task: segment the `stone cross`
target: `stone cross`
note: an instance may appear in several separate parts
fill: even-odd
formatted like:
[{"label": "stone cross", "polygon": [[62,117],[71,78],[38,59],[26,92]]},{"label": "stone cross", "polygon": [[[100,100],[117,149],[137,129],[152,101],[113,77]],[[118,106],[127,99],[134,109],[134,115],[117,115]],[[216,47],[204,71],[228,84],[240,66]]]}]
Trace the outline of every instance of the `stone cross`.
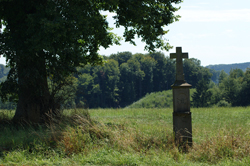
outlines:
[{"label": "stone cross", "polygon": [[183,64],[182,59],[184,58],[188,58],[188,53],[182,53],[182,48],[180,47],[176,47],[176,53],[172,53],[170,54],[170,58],[172,59],[176,58],[176,81],[184,81],[183,66]]},{"label": "stone cross", "polygon": [[191,85],[185,82],[184,77],[183,70],[183,66],[182,59],[184,58],[188,58],[188,53],[182,53],[182,51],[181,47],[176,47],[176,53],[171,53],[170,56],[171,59],[176,58],[176,78],[175,82],[172,86],[173,94],[173,129],[175,137],[175,140],[179,147],[183,147],[182,151],[183,150],[185,150],[185,145],[186,143],[191,146],[192,146],[192,122],[190,108],[190,91]]}]

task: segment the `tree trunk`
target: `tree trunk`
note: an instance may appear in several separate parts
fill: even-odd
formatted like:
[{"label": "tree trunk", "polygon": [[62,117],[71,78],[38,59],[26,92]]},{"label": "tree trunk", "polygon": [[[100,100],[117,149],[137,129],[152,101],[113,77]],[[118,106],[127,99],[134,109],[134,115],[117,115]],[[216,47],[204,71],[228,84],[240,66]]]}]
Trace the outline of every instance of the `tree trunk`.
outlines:
[{"label": "tree trunk", "polygon": [[47,76],[45,62],[45,58],[41,55],[30,55],[30,59],[24,58],[27,60],[21,59],[17,62],[18,76],[18,94],[19,100],[17,104],[17,108],[13,120],[16,121],[22,121],[35,123],[39,123],[45,121],[46,115],[50,110],[50,96],[48,84],[47,80]]}]

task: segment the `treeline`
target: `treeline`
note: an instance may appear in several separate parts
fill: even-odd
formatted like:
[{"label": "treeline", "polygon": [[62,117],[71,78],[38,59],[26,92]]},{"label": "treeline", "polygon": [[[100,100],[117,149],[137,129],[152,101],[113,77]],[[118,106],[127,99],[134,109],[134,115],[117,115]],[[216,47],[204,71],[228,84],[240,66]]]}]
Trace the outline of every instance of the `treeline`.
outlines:
[{"label": "treeline", "polygon": [[[89,64],[82,68],[77,68],[78,73],[73,76],[68,78],[72,83],[70,86],[66,86],[60,91],[58,93],[59,98],[65,101],[63,105],[64,108],[76,108],[74,107],[83,108],[108,108],[112,107],[114,108],[127,106],[138,100],[147,94],[153,92],[157,92],[170,89],[175,80],[175,67],[176,69],[175,61],[166,56],[162,53],[159,52],[147,54],[133,54],[129,52],[122,52],[103,57],[105,62],[103,66],[92,66]],[[202,78],[210,81],[213,74],[208,69],[201,66],[200,60],[192,58],[183,61],[185,80],[192,85],[192,88],[196,88],[197,84]],[[4,103],[0,103],[0,109],[13,109],[17,105],[12,102],[8,102]],[[7,74],[6,71],[3,73]]]},{"label": "treeline", "polygon": [[[169,57],[160,52],[147,54],[133,54],[129,52],[123,52],[103,57],[105,62],[102,66],[92,66],[89,64],[82,68],[77,68],[78,73],[67,79],[73,84],[67,85],[57,94],[64,101],[63,108],[117,108],[127,106],[140,99],[147,94],[154,92],[158,92],[171,89],[171,85],[175,82],[175,60],[170,59]],[[192,58],[183,61],[185,80],[196,89],[192,97],[193,98],[192,107],[209,107],[214,105],[223,106],[245,106],[250,104],[250,69],[248,69],[244,72],[240,69],[232,69],[228,75],[225,71],[216,71],[213,69],[209,69],[201,66],[200,60]],[[17,105],[13,102],[1,103],[0,101],[0,109],[14,109]],[[4,73],[4,77],[6,77],[6,69],[1,68],[0,72]]]},{"label": "treeline", "polygon": [[[124,107],[138,100],[147,94],[152,92],[156,92],[170,89],[175,80],[175,61],[166,56],[162,53],[140,54],[133,54],[129,52],[120,52],[122,53],[113,54],[104,58],[106,62],[103,66],[95,66],[87,65],[83,68],[78,69],[79,74],[74,76],[77,80],[76,96],[73,104],[77,107],[82,107],[95,108],[99,107],[103,108],[112,107]],[[207,68],[202,67],[199,60],[191,58],[191,59],[184,60],[184,72],[186,81],[191,84],[195,88],[199,80],[203,78],[210,80],[212,75]]]},{"label": "treeline", "polygon": [[206,107],[215,105],[220,106],[246,106],[250,105],[250,68],[247,68],[245,72],[242,71],[244,70],[238,69],[231,69],[231,70],[228,75],[223,69],[220,73],[217,84],[213,82],[204,80],[204,79],[199,80],[198,85],[197,83],[196,91],[193,95],[193,106],[196,107]]}]

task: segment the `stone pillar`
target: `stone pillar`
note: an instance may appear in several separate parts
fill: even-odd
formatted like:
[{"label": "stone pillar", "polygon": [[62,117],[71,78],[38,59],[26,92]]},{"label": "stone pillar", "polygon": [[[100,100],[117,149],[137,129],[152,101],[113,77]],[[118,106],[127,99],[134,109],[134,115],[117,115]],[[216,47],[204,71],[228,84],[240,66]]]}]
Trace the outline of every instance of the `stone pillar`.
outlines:
[{"label": "stone pillar", "polygon": [[173,130],[175,135],[175,139],[176,143],[180,146],[185,145],[186,143],[191,146],[192,146],[192,122],[190,108],[190,89],[191,85],[185,82],[184,78],[183,69],[182,58],[188,58],[188,54],[186,53],[182,53],[181,48],[182,47],[177,47],[176,49],[176,53],[174,53],[170,54],[170,58],[176,58],[176,80],[174,84],[172,85],[173,97]]},{"label": "stone pillar", "polygon": [[181,145],[182,144],[188,143],[188,145],[192,146],[192,124],[190,108],[190,95],[189,90],[191,86],[190,84],[184,83],[185,84],[178,85],[174,85],[172,86],[173,96],[173,110],[174,108],[173,115],[173,130],[175,135],[175,139],[176,143]]}]

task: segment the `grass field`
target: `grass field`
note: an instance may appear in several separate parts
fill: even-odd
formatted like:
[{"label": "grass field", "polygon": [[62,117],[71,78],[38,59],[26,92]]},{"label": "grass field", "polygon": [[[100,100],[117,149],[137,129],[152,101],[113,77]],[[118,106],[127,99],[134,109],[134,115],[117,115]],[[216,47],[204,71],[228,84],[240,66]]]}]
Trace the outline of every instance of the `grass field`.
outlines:
[{"label": "grass field", "polygon": [[235,108],[207,108],[191,109],[192,115],[193,137],[193,147],[189,149],[187,153],[180,152],[174,143],[174,139],[172,131],[172,109],[101,109],[85,110],[65,110],[63,116],[58,120],[51,120],[51,123],[46,126],[14,126],[8,123],[8,118],[12,117],[14,112],[6,111],[0,111],[1,120],[1,124],[7,124],[0,126],[0,165],[105,165],[238,165],[250,165],[250,107],[237,107]]}]

